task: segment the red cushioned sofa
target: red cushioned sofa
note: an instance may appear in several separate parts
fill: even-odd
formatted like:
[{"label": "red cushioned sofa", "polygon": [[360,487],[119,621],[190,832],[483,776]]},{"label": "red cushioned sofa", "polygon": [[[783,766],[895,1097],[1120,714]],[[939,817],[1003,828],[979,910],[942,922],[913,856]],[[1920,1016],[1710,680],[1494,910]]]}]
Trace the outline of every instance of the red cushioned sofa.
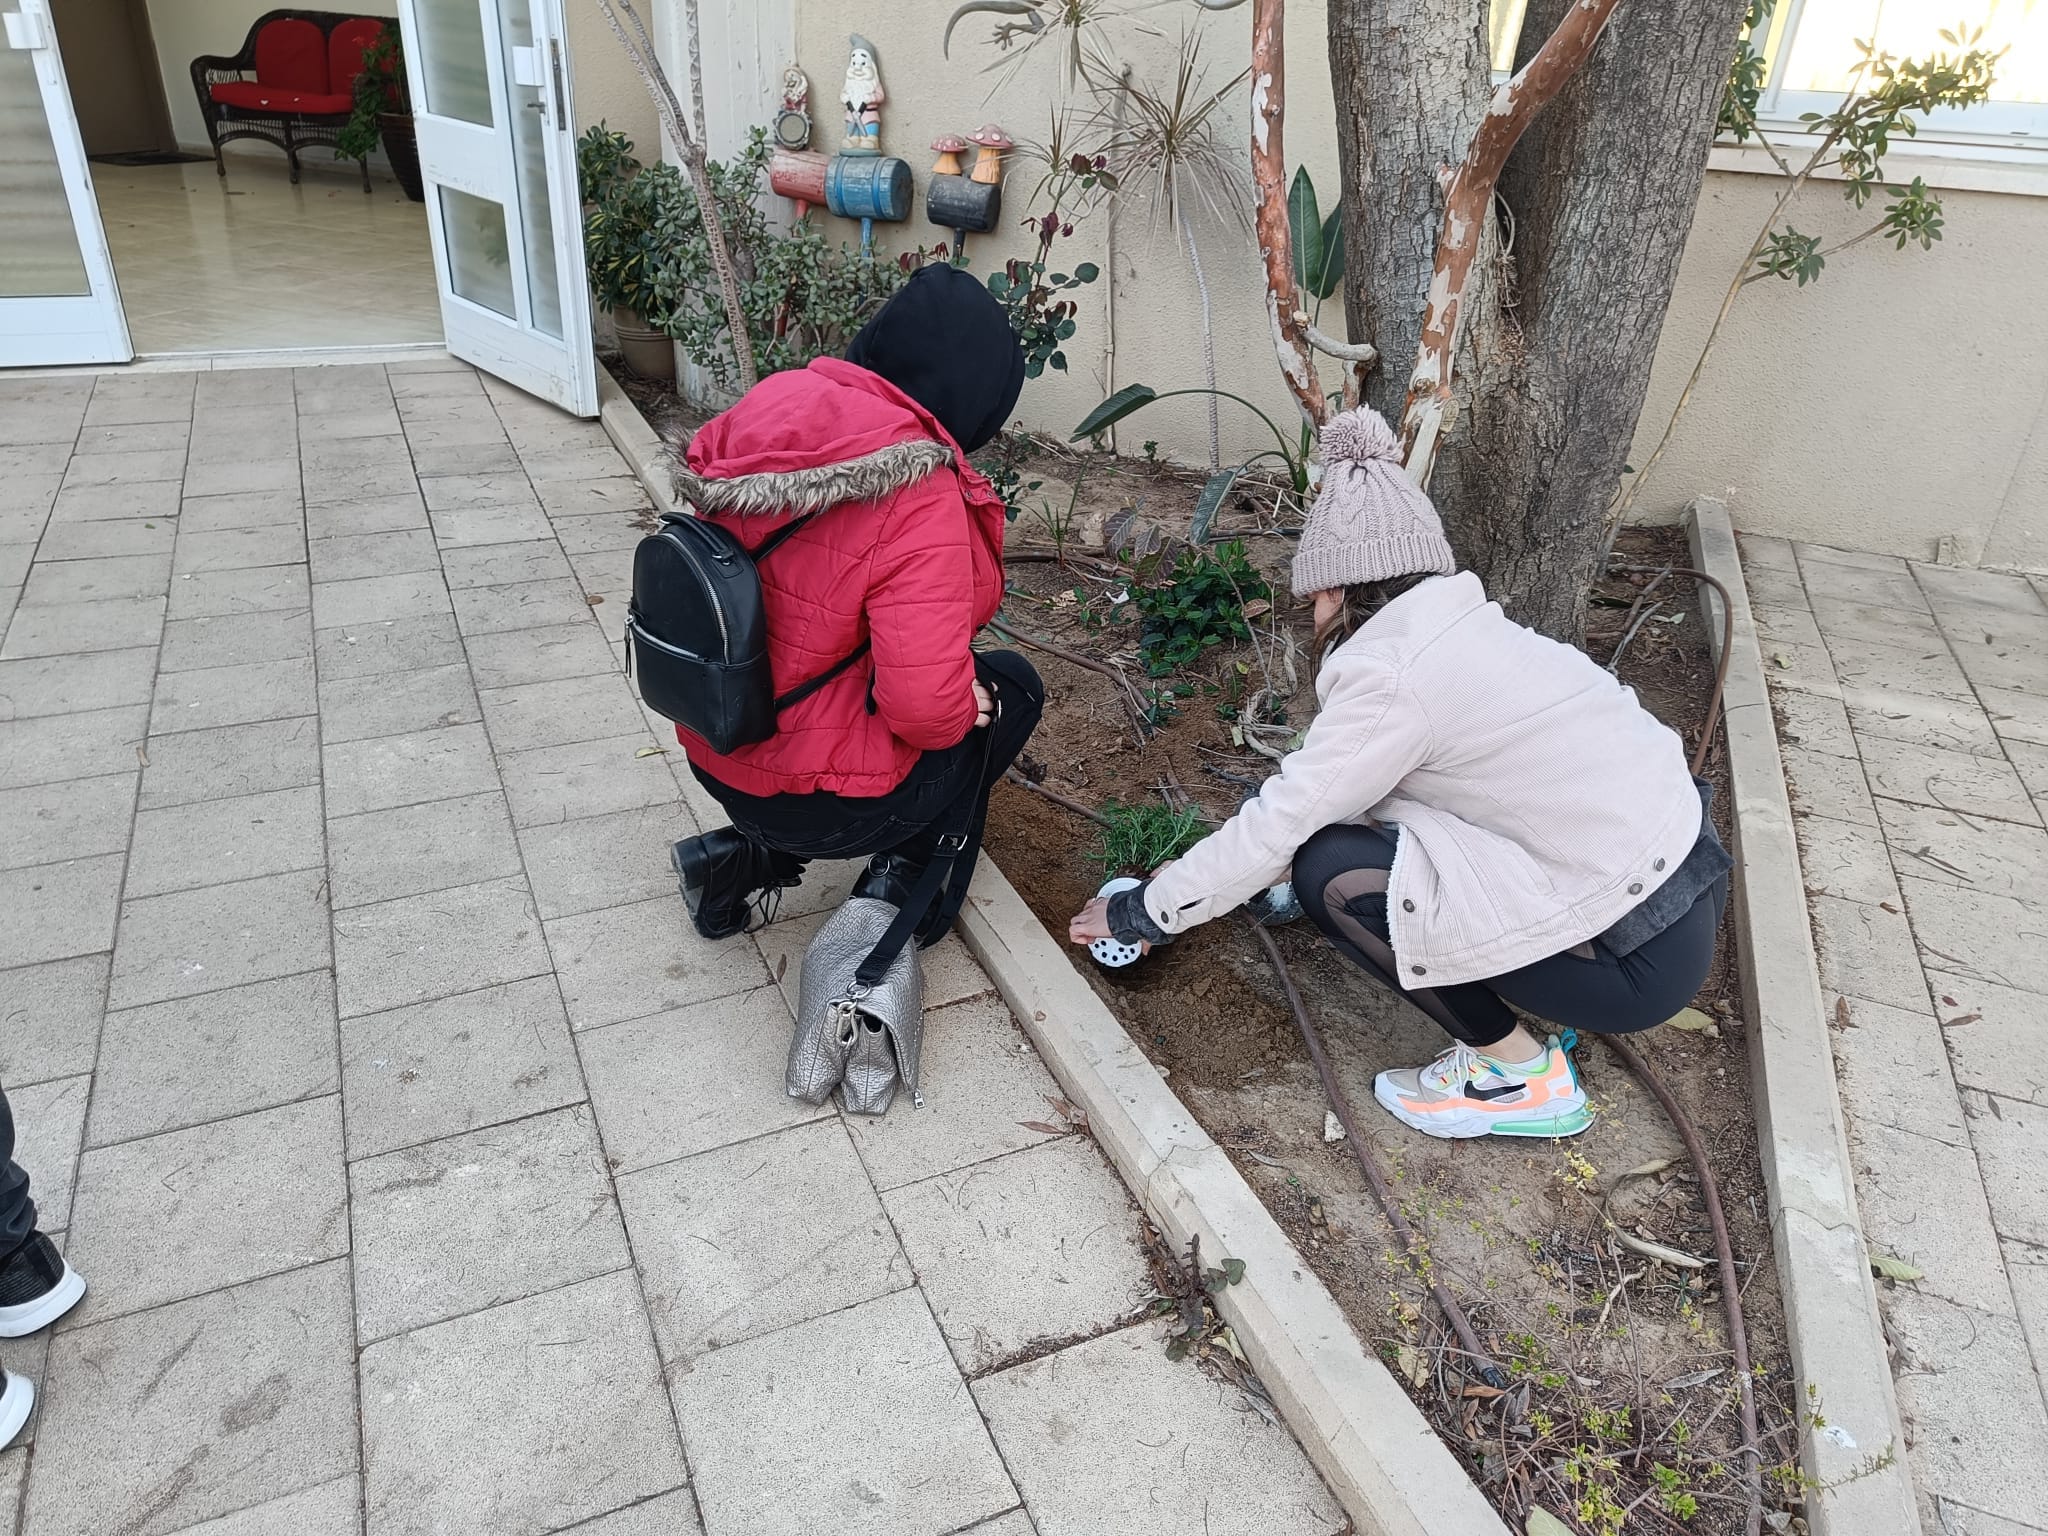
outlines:
[{"label": "red cushioned sofa", "polygon": [[[256,19],[236,56],[203,56],[192,61],[191,72],[220,175],[226,174],[220,146],[233,139],[254,138],[275,144],[287,153],[292,183],[300,180],[299,149],[311,145],[334,145],[352,110],[355,78],[361,69],[363,52],[395,18],[302,10],[273,10]],[[365,193],[371,191],[367,161],[360,162]]]}]

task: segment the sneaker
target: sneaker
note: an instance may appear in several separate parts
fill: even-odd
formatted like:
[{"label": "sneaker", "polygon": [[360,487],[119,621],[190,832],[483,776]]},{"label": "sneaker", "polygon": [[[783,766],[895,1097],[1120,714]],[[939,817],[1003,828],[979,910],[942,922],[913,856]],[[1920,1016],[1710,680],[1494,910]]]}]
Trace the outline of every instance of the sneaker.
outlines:
[{"label": "sneaker", "polygon": [[77,1304],[87,1291],[85,1281],[58,1253],[54,1245],[41,1232],[35,1232],[0,1265],[0,1339],[29,1335],[57,1320]]},{"label": "sneaker", "polygon": [[1375,1078],[1375,1095],[1380,1104],[1405,1124],[1428,1135],[1446,1139],[1498,1135],[1550,1138],[1576,1135],[1589,1128],[1594,1118],[1567,1049],[1553,1036],[1541,1061],[1508,1068],[1461,1041],[1424,1067],[1384,1072]]},{"label": "sneaker", "polygon": [[35,1397],[33,1385],[27,1378],[0,1370],[0,1448],[5,1448],[24,1427],[33,1412]]}]

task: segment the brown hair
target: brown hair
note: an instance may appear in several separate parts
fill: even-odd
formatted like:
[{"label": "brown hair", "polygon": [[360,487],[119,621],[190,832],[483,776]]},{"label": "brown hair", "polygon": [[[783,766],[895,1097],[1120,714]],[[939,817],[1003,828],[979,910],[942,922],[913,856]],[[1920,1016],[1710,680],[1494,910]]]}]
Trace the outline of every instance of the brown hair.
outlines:
[{"label": "brown hair", "polygon": [[1337,613],[1317,628],[1310,647],[1319,663],[1329,652],[1349,639],[1359,628],[1388,603],[1425,581],[1436,577],[1436,572],[1423,571],[1408,573],[1371,582],[1348,585],[1342,589],[1343,598]]}]

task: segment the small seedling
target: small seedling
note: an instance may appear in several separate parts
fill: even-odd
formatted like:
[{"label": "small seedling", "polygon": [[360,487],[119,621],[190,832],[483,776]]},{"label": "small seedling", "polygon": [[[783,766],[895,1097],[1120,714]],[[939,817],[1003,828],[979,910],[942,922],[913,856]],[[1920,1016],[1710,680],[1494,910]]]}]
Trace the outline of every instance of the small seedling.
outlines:
[{"label": "small seedling", "polygon": [[1184,852],[1204,835],[1198,811],[1192,805],[1176,810],[1158,802],[1129,805],[1113,802],[1104,807],[1105,822],[1099,849],[1091,858],[1112,875],[1128,871],[1147,873]]}]

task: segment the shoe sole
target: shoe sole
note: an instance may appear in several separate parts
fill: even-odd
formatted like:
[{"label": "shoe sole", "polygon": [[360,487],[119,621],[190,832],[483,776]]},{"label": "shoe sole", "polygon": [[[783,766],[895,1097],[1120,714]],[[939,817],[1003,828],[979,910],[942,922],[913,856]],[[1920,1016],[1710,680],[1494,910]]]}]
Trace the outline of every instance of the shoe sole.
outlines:
[{"label": "shoe sole", "polygon": [[0,1449],[9,1445],[27,1423],[33,1411],[35,1400],[34,1385],[25,1377],[9,1374],[0,1390]]},{"label": "shoe sole", "polygon": [[1594,1117],[1589,1107],[1582,1105],[1554,1114],[1540,1115],[1517,1121],[1504,1121],[1501,1115],[1481,1111],[1461,1110],[1424,1115],[1407,1109],[1392,1090],[1376,1080],[1375,1097],[1382,1107],[1408,1127],[1438,1139],[1472,1139],[1492,1135],[1553,1140],[1578,1135],[1591,1127]]},{"label": "shoe sole", "polygon": [[87,1288],[84,1279],[66,1262],[62,1273],[51,1290],[30,1301],[10,1307],[0,1307],[0,1338],[16,1338],[31,1334],[51,1324],[72,1309],[84,1296]]}]

